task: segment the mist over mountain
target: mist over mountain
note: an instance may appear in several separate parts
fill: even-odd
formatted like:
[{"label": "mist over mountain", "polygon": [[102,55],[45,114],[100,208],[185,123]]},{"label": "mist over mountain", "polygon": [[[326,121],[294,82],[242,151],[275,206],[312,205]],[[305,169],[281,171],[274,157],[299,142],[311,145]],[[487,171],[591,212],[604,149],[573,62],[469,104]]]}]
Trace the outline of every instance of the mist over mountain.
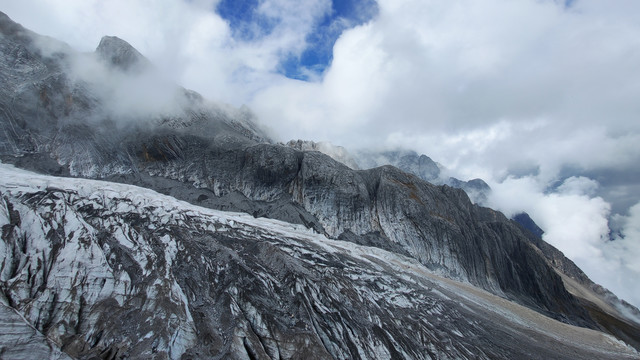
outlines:
[{"label": "mist over mountain", "polygon": [[[381,153],[393,165],[352,168],[315,149],[277,144],[256,122],[252,111],[210,101],[163,78],[152,64],[125,40],[105,36],[92,53],[81,53],[58,41],[35,34],[0,13],[0,119],[1,193],[0,222],[2,229],[0,280],[2,317],[0,343],[3,353],[14,358],[46,357],[55,358],[381,358],[638,358],[640,311],[592,281],[561,252],[498,211],[474,203],[460,186],[485,187],[484,181],[442,183],[441,168],[429,158],[412,153]],[[590,185],[580,180],[563,184],[567,193]]]},{"label": "mist over mountain", "polygon": [[[3,10],[29,28],[65,41],[81,51],[92,52],[106,33],[126,40],[147,57],[167,79],[203,94],[205,98],[240,106],[247,103],[275,141],[285,143],[292,139],[327,142],[347,148],[351,152],[405,149],[429,156],[452,172],[446,175],[465,180],[481,178],[494,190],[486,204],[511,216],[525,211],[545,230],[544,239],[559,248],[595,279],[640,306],[640,271],[634,264],[640,255],[639,219],[640,179],[636,166],[640,161],[640,124],[637,120],[640,75],[636,65],[640,60],[640,25],[634,15],[640,10],[635,2],[505,0],[449,1],[399,0],[302,0],[294,5],[277,0],[246,1],[180,0],[157,6],[148,2],[85,0],[69,0],[61,3],[44,0],[22,0],[3,3]],[[126,104],[136,96],[119,99]]]},{"label": "mist over mountain", "polygon": [[348,166],[353,169],[370,169],[386,165],[391,165],[433,184],[440,185],[444,184],[464,190],[473,202],[482,205],[486,204],[491,188],[481,179],[475,179],[464,181],[447,175],[448,169],[434,161],[424,154],[418,155],[415,151],[398,149],[394,150],[362,150],[351,153],[345,148],[326,142],[318,142],[298,140],[291,140],[286,145],[299,150],[308,151],[319,151]]}]

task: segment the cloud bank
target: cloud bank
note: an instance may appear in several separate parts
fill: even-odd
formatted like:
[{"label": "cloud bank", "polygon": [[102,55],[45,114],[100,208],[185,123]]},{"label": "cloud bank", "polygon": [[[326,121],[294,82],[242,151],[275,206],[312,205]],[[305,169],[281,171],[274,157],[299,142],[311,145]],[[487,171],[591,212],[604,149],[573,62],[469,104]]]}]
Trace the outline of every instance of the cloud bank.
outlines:
[{"label": "cloud bank", "polygon": [[[640,256],[640,202],[632,207],[627,216],[615,215],[611,218],[611,205],[601,197],[597,196],[598,184],[593,180],[582,177],[572,177],[565,180],[555,190],[550,191],[544,182],[533,176],[518,178],[510,177],[500,183],[491,184],[494,190],[489,198],[489,206],[503,210],[507,216],[512,216],[526,209],[529,214],[545,232],[543,239],[559,249],[572,260],[595,282],[603,285],[620,297],[635,305],[640,304],[640,287],[636,286],[640,270],[639,260]],[[615,226],[609,225],[613,221]]]},{"label": "cloud bank", "polygon": [[485,179],[495,190],[490,204],[507,213],[527,211],[546,232],[545,238],[579,264],[590,277],[640,307],[638,256],[640,240],[640,107],[640,24],[637,19],[640,2],[633,0],[515,0],[378,0],[374,18],[345,25],[333,46],[331,60],[320,74],[309,71],[306,82],[285,77],[282,71],[283,62],[292,57],[300,58],[313,46],[320,24],[335,10],[331,0],[306,0],[293,3],[277,0],[247,2],[269,25],[245,23],[242,28],[218,15],[219,0],[166,1],[159,7],[155,1],[27,0],[4,2],[3,11],[32,30],[58,38],[81,50],[93,50],[103,34],[124,38],[149,58],[166,76],[208,98],[237,105],[248,104],[281,141],[298,138],[329,142],[347,147],[404,147],[423,153],[451,169],[453,177]]}]

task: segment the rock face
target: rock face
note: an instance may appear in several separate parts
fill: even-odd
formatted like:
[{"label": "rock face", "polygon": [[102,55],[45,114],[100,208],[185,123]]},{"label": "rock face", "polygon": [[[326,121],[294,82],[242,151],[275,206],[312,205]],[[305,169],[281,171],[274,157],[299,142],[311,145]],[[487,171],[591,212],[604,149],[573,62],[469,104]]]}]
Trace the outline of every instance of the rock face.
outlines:
[{"label": "rock face", "polygon": [[[640,321],[640,311],[623,300],[618,299],[616,295],[590,280],[586,274],[572,261],[564,256],[559,250],[542,240],[541,236],[543,232],[525,212],[515,217],[515,221],[523,228],[523,232],[540,251],[561,276],[566,289],[577,298],[580,303],[589,313],[591,318],[596,320],[598,328],[604,331],[615,335],[622,340],[640,350],[640,338],[637,328]],[[627,321],[619,321],[620,314]]]},{"label": "rock face", "polygon": [[[545,315],[565,323],[608,332],[634,346],[639,327],[610,301],[598,302],[604,295],[574,284],[563,263],[564,256],[498,212],[473,204],[464,191],[445,185],[437,186],[392,166],[356,171],[317,151],[305,151],[272,143],[252,121],[251,112],[208,103],[197,94],[172,85],[167,90],[153,89],[170,105],[166,112],[113,108],[113,92],[76,74],[78,62],[87,60],[63,45],[35,35],[0,14],[0,147],[1,161],[48,174],[104,179],[110,183],[22,175],[4,165],[3,182],[1,287],[8,306],[25,319],[20,332],[35,328],[32,339],[41,339],[39,351],[59,349],[73,357],[244,358],[480,358],[549,357],[557,353],[541,348],[535,341],[552,341],[567,358],[574,351],[586,358],[626,356],[633,352],[604,335],[553,322],[553,329],[542,325]],[[142,56],[120,39],[106,38],[97,50],[102,59],[109,59],[112,82],[127,81],[132,67]],[[507,308],[538,325],[534,336],[502,311]],[[245,212],[250,215],[234,215],[192,206],[177,199],[210,209]],[[171,196],[166,198],[148,190],[115,183],[127,183],[149,188]],[[576,336],[562,341],[565,330]],[[579,333],[591,339],[582,344]],[[495,338],[497,334],[509,334],[510,338]],[[555,341],[544,333],[558,334]]]},{"label": "rock face", "polygon": [[[630,359],[638,357],[634,350],[608,335],[550,320],[539,314],[475,288],[439,277],[411,258],[378,249],[328,239],[301,226],[239,214],[203,209],[139,187],[80,179],[67,179],[36,175],[1,165],[5,181],[0,185],[3,238],[0,248],[2,293],[5,299],[0,311],[22,313],[3,318],[2,348],[10,354],[38,354],[52,358],[171,358],[304,359],[471,358],[573,358]],[[27,342],[18,333],[17,328],[30,335]]]},{"label": "rock face", "polygon": [[541,239],[544,232],[531,218],[527,213],[523,212],[513,216],[513,220],[515,221],[527,230],[531,232],[534,236]]},{"label": "rock face", "polygon": [[316,142],[308,140],[301,140],[299,139],[290,141],[285,145],[300,151],[317,151],[329,156],[333,159],[345,165],[354,170],[358,170],[361,169],[356,160],[347,150],[347,149],[341,146],[337,146],[327,142]]},{"label": "rock face", "polygon": [[429,157],[425,155],[419,155],[413,151],[395,150],[397,151],[384,151],[380,152],[366,151],[359,151],[356,155],[357,160],[360,164],[361,168],[368,169],[386,165],[392,165],[406,172],[413,174],[426,181],[433,183],[437,183],[441,182],[441,176],[442,166],[435,162]]},{"label": "rock face", "polygon": [[302,153],[282,146],[263,144],[226,152],[212,144],[207,146],[193,137],[183,142],[192,145],[184,148],[179,158],[196,158],[196,162],[172,161],[159,161],[140,164],[140,172],[194,184],[211,192],[210,197],[238,195],[249,201],[270,202],[286,199],[300,210],[302,221],[290,218],[284,220],[308,225],[333,238],[337,238],[346,233],[366,237],[375,233],[391,246],[397,246],[432,269],[457,279],[471,282],[488,290],[511,298],[577,324],[590,324],[582,309],[576,308],[571,296],[563,290],[561,280],[516,226],[500,213],[473,205],[463,191],[446,186],[435,186],[390,166],[363,171],[354,171],[318,152]]},{"label": "rock face", "polygon": [[479,204],[484,204],[491,189],[482,179],[474,179],[465,181],[445,175],[446,169],[424,154],[418,155],[415,151],[403,150],[372,151],[368,150],[360,150],[351,155],[344,148],[326,143],[317,143],[310,141],[297,140],[288,142],[286,146],[305,151],[318,151],[330,156],[335,160],[344,164],[353,169],[370,169],[387,165],[391,165],[403,171],[414,175],[421,179],[436,185],[447,185],[464,190],[473,202]]},{"label": "rock face", "polygon": [[116,67],[124,71],[141,71],[150,67],[151,65],[149,61],[133,47],[125,41],[115,36],[104,36],[96,49],[97,56],[112,66]]},{"label": "rock face", "polygon": [[414,175],[425,181],[438,185],[446,185],[464,190],[472,201],[474,203],[482,205],[486,202],[487,197],[491,190],[489,186],[481,179],[474,179],[465,181],[446,175],[447,169],[440,165],[424,154],[420,155],[413,151],[403,150],[397,150],[395,151],[372,152],[366,151],[360,151],[357,155],[358,162],[361,163],[361,168],[367,169],[387,165],[391,165],[396,167],[401,170]]}]

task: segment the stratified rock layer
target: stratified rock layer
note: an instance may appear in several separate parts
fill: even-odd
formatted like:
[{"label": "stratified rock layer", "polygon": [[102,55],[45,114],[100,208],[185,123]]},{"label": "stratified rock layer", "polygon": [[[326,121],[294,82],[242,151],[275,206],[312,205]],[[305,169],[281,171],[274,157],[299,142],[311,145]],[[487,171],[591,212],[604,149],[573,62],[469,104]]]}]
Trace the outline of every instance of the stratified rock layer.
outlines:
[{"label": "stratified rock layer", "polygon": [[[203,207],[251,214],[244,216],[207,212],[139,188],[48,178],[38,183],[8,184],[9,168],[3,168],[3,264],[0,271],[6,304],[26,320],[19,332],[26,334],[30,325],[38,331],[25,337],[43,340],[37,350],[55,356],[55,344],[69,355],[83,357],[177,357],[186,352],[189,356],[284,357],[384,358],[395,357],[516,357],[555,353],[531,342],[517,324],[495,325],[507,321],[483,301],[532,313],[515,303],[567,323],[606,331],[637,345],[638,326],[615,310],[614,300],[584,302],[594,291],[570,284],[563,256],[499,213],[473,204],[463,190],[433,185],[391,166],[359,171],[351,169],[316,151],[302,151],[271,143],[253,122],[251,112],[208,103],[197,94],[172,85],[168,112],[124,114],[113,107],[112,93],[74,73],[77,62],[90,59],[51,39],[39,37],[0,14],[0,157],[19,166],[51,174],[101,179],[144,186]],[[118,64],[139,63],[141,56],[120,39],[107,38],[94,55],[106,60],[114,82],[126,80],[133,68],[122,69]],[[459,298],[445,280],[435,274],[477,286],[465,288],[468,301]],[[553,344],[569,354],[575,341],[562,339],[562,332]],[[405,276],[404,265],[419,272]],[[383,254],[377,260],[367,259],[365,254]],[[262,217],[299,225],[284,225]]]},{"label": "stratified rock layer", "polygon": [[0,253],[0,289],[6,300],[0,311],[15,313],[2,319],[4,354],[40,355],[53,358],[80,358],[151,358],[324,359],[452,358],[465,359],[526,358],[536,359],[565,358],[635,359],[637,352],[608,335],[560,323],[474,287],[442,278],[412,259],[382,250],[328,239],[299,225],[200,208],[139,187],[79,179],[64,179],[41,176],[0,165],[5,180],[1,186],[0,225],[3,231]]}]

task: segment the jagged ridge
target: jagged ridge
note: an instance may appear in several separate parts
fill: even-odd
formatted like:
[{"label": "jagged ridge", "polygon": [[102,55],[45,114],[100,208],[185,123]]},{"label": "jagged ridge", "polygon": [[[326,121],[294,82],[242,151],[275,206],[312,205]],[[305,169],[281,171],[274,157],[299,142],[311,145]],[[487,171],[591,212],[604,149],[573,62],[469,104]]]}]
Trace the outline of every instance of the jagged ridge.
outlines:
[{"label": "jagged ridge", "polygon": [[[4,160],[38,170],[140,184],[207,207],[248,212],[256,217],[265,216],[300,224],[327,236],[375,246],[409,255],[435,271],[450,277],[470,282],[494,293],[566,322],[596,328],[598,320],[566,288],[558,270],[520,228],[497,212],[473,205],[463,191],[444,186],[434,186],[390,166],[363,171],[354,171],[317,152],[305,152],[262,142],[265,138],[247,117],[230,117],[230,112],[220,108],[201,107],[200,102],[187,101],[180,112],[165,116],[146,118],[125,125],[117,123],[103,107],[100,97],[87,90],[87,85],[67,77],[68,56],[41,54],[34,44],[33,35],[13,25],[2,26],[13,30],[1,38],[0,76],[9,80],[2,89],[0,147]],[[184,93],[190,99],[199,98],[191,93]]]},{"label": "jagged ridge", "polygon": [[[300,226],[250,216],[200,208],[138,187],[80,179],[64,179],[41,176],[0,165],[5,181],[0,186],[0,224],[3,229],[3,241],[0,245],[0,277],[5,305],[24,314],[25,324],[33,324],[38,334],[74,358],[217,358],[290,359],[361,358],[372,359],[405,358],[425,359],[432,358],[574,358],[631,359],[638,355],[630,348],[604,334],[559,323],[467,285],[446,280],[434,274],[414,260],[385,251],[327,239]],[[31,344],[19,343],[7,334],[0,338],[13,345],[9,352],[18,356],[33,356]]]}]

